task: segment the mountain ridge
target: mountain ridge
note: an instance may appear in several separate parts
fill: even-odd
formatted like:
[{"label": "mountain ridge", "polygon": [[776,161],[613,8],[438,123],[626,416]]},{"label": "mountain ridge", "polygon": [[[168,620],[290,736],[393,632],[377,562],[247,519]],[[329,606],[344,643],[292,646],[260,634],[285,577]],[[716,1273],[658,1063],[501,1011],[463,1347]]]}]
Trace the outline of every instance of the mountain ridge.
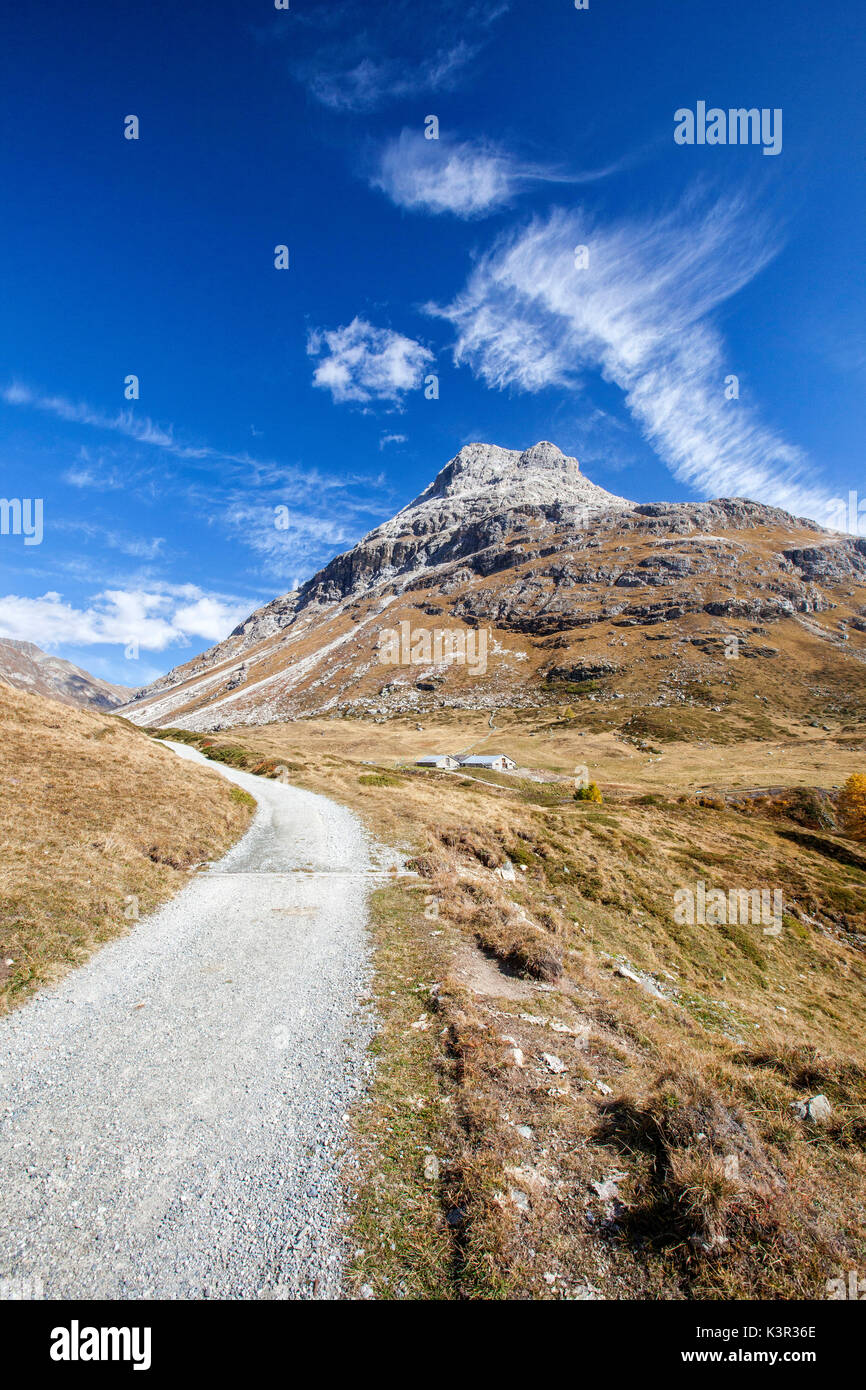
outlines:
[{"label": "mountain ridge", "polygon": [[[621,629],[667,627],[678,644],[706,645],[721,629],[791,621],[845,607],[833,590],[843,585],[866,586],[866,542],[828,532],[812,521],[742,498],[682,503],[635,503],[600,488],[552,443],[544,440],[522,452],[484,444],[465,445],[412,502],[321,568],[306,583],[255,611],[224,640],[143,690],[122,711],[137,722],[209,728],[326,713],[389,713],[443,703],[482,707],[550,698],[552,684],[571,668],[619,673],[628,662],[611,662],[607,647],[622,645]],[[377,657],[382,630],[406,621],[422,627],[432,619],[455,630],[484,628],[490,635],[493,670],[469,684],[455,660],[431,662],[395,675]],[[810,637],[862,664],[866,587],[840,630]],[[649,666],[649,636],[645,631],[637,665],[648,670],[657,689],[660,670]],[[553,638],[565,659],[552,660],[546,646]],[[742,631],[743,645],[760,633]]]},{"label": "mountain ridge", "polygon": [[113,710],[126,703],[135,692],[135,688],[105,681],[68,661],[45,652],[35,644],[24,639],[0,638],[0,680],[15,689],[44,696],[79,708]]}]

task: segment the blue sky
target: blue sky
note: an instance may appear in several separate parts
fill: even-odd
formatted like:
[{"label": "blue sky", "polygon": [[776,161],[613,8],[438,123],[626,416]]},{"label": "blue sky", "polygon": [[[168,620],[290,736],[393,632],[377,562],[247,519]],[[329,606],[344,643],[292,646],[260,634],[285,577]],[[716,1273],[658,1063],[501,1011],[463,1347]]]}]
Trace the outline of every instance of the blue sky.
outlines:
[{"label": "blue sky", "polygon": [[[577,457],[594,482],[640,501],[746,494],[830,521],[832,499],[866,494],[862,463],[866,361],[862,88],[866,24],[851,0],[594,0],[582,11],[570,0],[293,1],[286,12],[265,0],[72,6],[54,1],[6,12],[0,58],[3,208],[0,218],[0,497],[44,500],[43,541],[0,534],[0,636],[25,637],[108,678],[138,686],[219,639],[255,606],[292,587],[414,497],[463,443],[479,439],[519,449],[546,437]],[[676,144],[675,112],[707,108],[782,111],[782,150],[766,156],[761,144]],[[124,138],[126,116],[139,117],[139,139]],[[139,377],[139,399],[124,398],[128,376]],[[289,269],[274,267],[279,245],[289,247]]]}]

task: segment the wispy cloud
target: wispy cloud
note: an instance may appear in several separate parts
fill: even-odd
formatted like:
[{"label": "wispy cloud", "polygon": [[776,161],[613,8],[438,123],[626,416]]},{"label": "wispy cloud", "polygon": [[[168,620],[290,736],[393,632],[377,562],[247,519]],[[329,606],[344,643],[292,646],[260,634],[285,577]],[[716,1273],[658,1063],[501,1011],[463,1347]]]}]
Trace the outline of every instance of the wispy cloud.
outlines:
[{"label": "wispy cloud", "polygon": [[[206,524],[220,529],[232,542],[239,542],[256,555],[255,583],[265,574],[274,579],[306,577],[381,518],[391,491],[385,475],[342,468],[329,474],[317,466],[258,459],[244,453],[234,454],[203,444],[181,446],[189,455],[183,468],[166,470],[158,461],[144,462],[146,443],[160,450],[176,439],[173,431],[158,427],[135,434],[136,449],[119,442],[80,445],[75,461],[61,475],[66,484],[81,491],[130,495],[163,511],[170,496]],[[400,335],[362,325],[354,351],[347,335],[352,326],[333,337],[345,371],[345,399],[395,402],[413,380],[413,366],[427,350]],[[41,574],[58,586],[58,574],[73,575],[82,583],[106,585],[110,550],[146,562],[165,561],[163,537],[135,535],[121,518],[112,523],[94,520],[89,512],[80,519],[54,520],[54,530],[71,532],[91,542],[77,557],[56,556],[52,570]],[[34,409],[87,429],[125,433],[126,417],[117,419],[84,403],[17,385],[0,389],[0,399],[10,405]],[[154,590],[158,577],[150,573],[135,577],[131,587]],[[278,530],[274,524],[275,508],[287,505],[291,524]],[[339,377],[340,360],[320,362],[326,378],[331,370]],[[110,581],[119,589],[128,587],[126,574]],[[244,616],[256,605],[249,599],[244,602]],[[340,397],[341,385],[335,377],[333,392]],[[37,578],[32,565],[27,568],[28,579]],[[90,554],[101,556],[98,566],[91,561]]]},{"label": "wispy cloud", "polygon": [[646,451],[644,443],[630,418],[622,419],[601,408],[592,408],[575,419],[573,412],[569,411],[565,433],[567,437],[564,451],[575,456],[589,469],[597,467],[609,472],[619,472],[639,466]]},{"label": "wispy cloud", "polygon": [[370,111],[398,99],[424,92],[434,92],[451,89],[479,49],[475,45],[460,41],[434,53],[431,57],[416,64],[407,64],[395,58],[373,58],[366,56],[349,68],[325,71],[312,68],[306,71],[307,85],[313,96],[323,105],[337,111],[354,112]]},{"label": "wispy cloud", "polygon": [[0,636],[33,641],[42,648],[100,645],[124,645],[136,640],[142,649],[157,651],[201,637],[212,643],[225,637],[250,612],[250,601],[204,592],[194,584],[175,586],[165,585],[131,589],[108,589],[95,594],[89,602],[79,607],[64,600],[61,594],[53,590],[35,598],[7,595],[0,599]]},{"label": "wispy cloud", "polygon": [[336,403],[366,403],[377,401],[399,404],[404,394],[420,386],[425,365],[433,360],[433,354],[420,343],[390,329],[378,328],[357,316],[351,323],[333,330],[316,330],[309,335],[307,351],[310,356],[321,359],[313,374],[313,385],[330,391]]},{"label": "wispy cloud", "polygon": [[82,490],[91,489],[102,492],[121,491],[129,487],[129,476],[124,474],[120,468],[113,464],[107,464],[101,454],[94,458],[87,446],[81,446],[76,461],[63,473],[62,478],[68,485]]},{"label": "wispy cloud", "polygon": [[384,192],[396,205],[414,211],[434,214],[450,214],[466,219],[483,217],[512,203],[521,192],[537,183],[584,183],[596,181],[615,171],[613,167],[589,172],[568,174],[538,163],[520,160],[500,146],[488,141],[459,141],[444,135],[437,139],[427,139],[421,131],[404,129],[401,134],[386,143],[379,156],[377,168],[370,181],[372,186]]},{"label": "wispy cloud", "polygon": [[147,538],[135,536],[90,521],[57,519],[53,524],[53,530],[72,532],[98,542],[125,555],[142,560],[152,560],[158,557],[165,543],[164,538],[160,537]]},{"label": "wispy cloud", "polygon": [[349,524],[354,509],[349,508],[338,522],[331,516],[318,516],[283,502],[275,505],[238,499],[219,520],[234,531],[251,550],[264,557],[264,567],[269,574],[283,578],[291,577],[291,587],[295,588],[325,561],[357,538],[359,528]]},{"label": "wispy cloud", "polygon": [[[497,3],[469,3],[465,0],[426,0],[422,16],[415,0],[390,0],[389,5],[377,7],[355,0],[353,4],[323,6],[320,13],[300,14],[291,32],[296,43],[301,25],[300,55],[293,62],[292,71],[321,105],[338,112],[364,112],[380,108],[394,101],[455,88],[485,45],[490,29],[511,8],[507,0]],[[287,38],[286,25],[270,25],[259,37]],[[308,42],[302,42],[305,28]]]},{"label": "wispy cloud", "polygon": [[[164,451],[194,467],[199,464],[209,473],[215,463],[236,471],[242,470],[246,479],[252,484],[260,480],[286,475],[286,467],[272,461],[262,461],[245,452],[236,453],[216,448],[202,442],[185,443],[177,439],[173,426],[164,426],[128,410],[111,414],[84,402],[75,402],[64,396],[41,392],[19,382],[0,388],[0,400],[10,406],[34,410],[54,417],[64,422],[122,436],[136,443]],[[65,480],[75,487],[118,487],[118,471],[107,474],[90,461],[86,451],[82,451],[78,463],[65,472]]]},{"label": "wispy cloud", "polygon": [[214,453],[206,447],[185,445],[175,438],[173,432],[160,426],[147,417],[137,415],[130,411],[121,411],[113,415],[102,412],[82,402],[74,402],[62,396],[42,394],[20,383],[13,383],[0,391],[0,398],[8,405],[31,408],[54,416],[68,423],[85,425],[120,434],[139,443],[152,445],[184,459],[205,459]]},{"label": "wispy cloud", "polygon": [[[356,473],[324,473],[320,468],[256,457],[244,452],[235,453],[202,443],[182,444],[177,440],[172,427],[164,427],[123,412],[114,416],[83,402],[74,403],[64,396],[44,394],[19,383],[0,388],[0,402],[49,414],[69,423],[124,435],[138,443],[167,451],[185,460],[188,466],[176,482],[172,476],[159,475],[159,495],[171,490],[185,493],[189,500],[211,500],[241,484],[246,490],[291,487],[296,498],[320,499],[323,493],[343,492],[357,486],[381,487],[382,479],[372,479]],[[101,456],[94,459],[86,447],[81,447],[76,462],[63,473],[63,480],[72,487],[102,491],[129,490],[132,481],[139,488],[150,480],[150,491],[154,491],[155,470],[140,467],[132,468],[127,457],[109,467]],[[196,473],[205,480],[206,490],[201,494],[192,474]]]},{"label": "wispy cloud", "polygon": [[780,237],[741,197],[711,202],[695,194],[671,211],[653,218],[604,224],[581,212],[558,210],[497,241],[476,266],[463,290],[448,307],[429,307],[456,327],[455,361],[467,364],[489,387],[536,392],[552,386],[579,392],[591,371],[618,385],[645,438],[680,480],[707,495],[745,495],[821,518],[829,501],[804,453],[763,422],[747,399],[725,399],[725,377],[738,371],[712,318],[713,310],[753,279],[780,249]]}]

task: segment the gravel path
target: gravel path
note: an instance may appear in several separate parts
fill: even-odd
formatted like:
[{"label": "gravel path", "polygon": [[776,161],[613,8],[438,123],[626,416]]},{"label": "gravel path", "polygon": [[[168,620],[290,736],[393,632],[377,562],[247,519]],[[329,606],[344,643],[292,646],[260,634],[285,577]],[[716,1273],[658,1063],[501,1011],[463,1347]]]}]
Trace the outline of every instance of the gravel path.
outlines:
[{"label": "gravel path", "polygon": [[[365,931],[367,895],[378,872],[374,847],[354,814],[315,794],[207,763],[255,796],[260,806],[246,836],[222,860],[195,878],[176,898],[0,1024],[0,1279],[42,1279],[47,1298],[294,1298],[339,1296],[341,1285],[339,1156],[345,1137],[345,1109],[366,1083],[371,1020],[360,1001],[369,982]],[[207,762],[197,751],[172,744],[179,756]]]}]

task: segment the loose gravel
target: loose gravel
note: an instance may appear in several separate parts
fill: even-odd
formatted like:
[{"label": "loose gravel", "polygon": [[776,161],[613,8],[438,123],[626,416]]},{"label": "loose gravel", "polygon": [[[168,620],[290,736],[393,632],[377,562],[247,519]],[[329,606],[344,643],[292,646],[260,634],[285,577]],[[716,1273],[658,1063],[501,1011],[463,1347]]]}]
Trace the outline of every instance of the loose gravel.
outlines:
[{"label": "loose gravel", "polygon": [[0,1024],[0,1280],[41,1280],[47,1298],[331,1298],[341,1294],[343,1265],[341,1165],[346,1160],[347,1109],[367,1085],[372,1018],[363,1004],[370,978],[366,931],[367,895],[384,866],[357,817],[324,797],[207,762],[197,751],[175,743],[177,755],[205,763],[254,795],[259,806],[248,834],[222,860],[197,875],[176,898]]}]

